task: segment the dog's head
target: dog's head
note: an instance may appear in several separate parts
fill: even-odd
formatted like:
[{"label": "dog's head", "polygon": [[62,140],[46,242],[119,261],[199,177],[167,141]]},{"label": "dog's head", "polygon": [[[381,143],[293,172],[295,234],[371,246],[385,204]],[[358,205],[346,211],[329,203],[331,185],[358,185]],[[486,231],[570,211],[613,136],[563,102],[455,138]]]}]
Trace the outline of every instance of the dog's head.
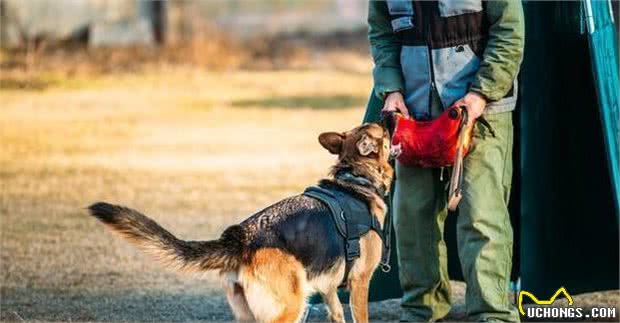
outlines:
[{"label": "dog's head", "polygon": [[[389,132],[383,127],[376,123],[368,123],[357,127],[349,131],[341,133],[335,132],[325,132],[318,137],[320,144],[332,154],[338,155],[338,163],[335,167],[335,171],[344,167],[351,167],[358,175],[375,176],[380,176],[380,182],[391,181],[393,171],[389,163],[390,153],[390,139]],[[377,174],[367,174],[369,170],[374,170]]]},{"label": "dog's head", "polygon": [[378,163],[387,163],[390,155],[390,144],[389,133],[382,127],[375,123],[368,123],[357,127],[349,131],[341,133],[335,132],[326,132],[321,134],[318,139],[321,145],[331,153],[339,156],[339,160],[348,160],[353,161],[357,160],[365,162],[374,161]]}]

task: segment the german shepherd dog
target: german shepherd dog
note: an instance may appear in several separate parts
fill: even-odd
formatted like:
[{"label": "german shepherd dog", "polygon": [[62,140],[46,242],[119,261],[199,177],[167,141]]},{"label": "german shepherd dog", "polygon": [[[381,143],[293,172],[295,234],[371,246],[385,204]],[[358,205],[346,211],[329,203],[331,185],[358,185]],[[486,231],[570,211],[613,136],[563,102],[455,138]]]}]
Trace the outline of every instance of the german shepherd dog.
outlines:
[{"label": "german shepherd dog", "polygon": [[[130,208],[100,202],[89,206],[90,213],[113,231],[146,252],[153,255],[167,265],[179,270],[198,272],[218,270],[221,275],[229,304],[238,321],[280,322],[295,322],[301,319],[305,309],[306,299],[315,292],[320,293],[328,307],[331,321],[344,322],[343,309],[337,295],[338,286],[344,281],[351,293],[350,300],[354,321],[368,322],[368,293],[370,280],[381,259],[382,243],[380,235],[371,230],[360,239],[360,257],[356,259],[345,278],[345,264],[344,239],[338,232],[328,207],[319,200],[303,195],[297,195],[285,199],[258,212],[239,224],[228,227],[219,239],[210,241],[185,241],[179,239],[149,218]],[[322,133],[318,138],[321,145],[338,158],[328,177],[319,182],[320,186],[346,190],[367,204],[371,213],[377,218],[382,227],[387,209],[382,194],[388,191],[394,171],[389,163],[390,152],[388,131],[378,124],[368,123],[343,133],[331,132]]]}]

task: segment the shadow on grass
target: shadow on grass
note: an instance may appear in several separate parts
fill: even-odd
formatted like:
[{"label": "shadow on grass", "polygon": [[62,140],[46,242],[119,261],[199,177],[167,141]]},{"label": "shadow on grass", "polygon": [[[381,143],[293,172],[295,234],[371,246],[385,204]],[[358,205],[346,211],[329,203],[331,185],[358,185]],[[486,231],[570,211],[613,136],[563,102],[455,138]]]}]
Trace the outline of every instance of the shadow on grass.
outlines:
[{"label": "shadow on grass", "polygon": [[[125,289],[121,290],[99,289],[65,289],[23,288],[0,288],[0,322],[16,321],[77,322],[93,321],[98,322],[230,322],[234,319],[221,290],[207,289],[177,290],[143,290]],[[400,300],[391,300],[387,310],[381,310],[387,303],[370,304],[371,316],[373,320],[396,321]],[[328,317],[327,310],[323,304],[315,304],[309,310],[308,322],[326,322]],[[352,321],[350,308],[345,303],[344,310],[347,321]]]},{"label": "shadow on grass", "polygon": [[[15,288],[2,288],[0,302],[0,322],[38,321],[53,322],[83,322],[87,321],[108,322],[232,322],[234,318],[221,290],[210,289],[186,291],[149,290],[67,289],[60,290],[54,289],[31,288],[27,289]],[[312,307],[310,314],[310,322],[326,322],[328,314],[324,305],[319,304]],[[347,305],[345,309],[346,317],[351,320],[350,310]]]},{"label": "shadow on grass", "polygon": [[232,104],[235,107],[240,107],[283,108],[288,108],[292,109],[299,108],[324,109],[338,109],[354,107],[358,107],[362,105],[366,105],[366,98],[357,96],[343,95],[334,95],[330,96],[276,96],[262,99],[250,100],[241,100],[233,101]]}]

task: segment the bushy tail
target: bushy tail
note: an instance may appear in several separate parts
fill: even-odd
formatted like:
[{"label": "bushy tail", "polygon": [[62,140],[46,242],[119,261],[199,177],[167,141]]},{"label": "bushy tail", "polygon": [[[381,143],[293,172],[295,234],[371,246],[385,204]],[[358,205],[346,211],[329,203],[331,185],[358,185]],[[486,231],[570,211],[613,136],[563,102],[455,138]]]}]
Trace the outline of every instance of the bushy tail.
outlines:
[{"label": "bushy tail", "polygon": [[223,270],[233,270],[238,268],[243,250],[243,229],[238,226],[229,227],[222,235],[220,239],[211,241],[185,241],[178,239],[151,219],[132,209],[103,202],[99,202],[88,207],[90,214],[98,219],[113,231],[146,252],[153,255],[167,265],[179,270],[196,271],[201,271],[218,269]]}]

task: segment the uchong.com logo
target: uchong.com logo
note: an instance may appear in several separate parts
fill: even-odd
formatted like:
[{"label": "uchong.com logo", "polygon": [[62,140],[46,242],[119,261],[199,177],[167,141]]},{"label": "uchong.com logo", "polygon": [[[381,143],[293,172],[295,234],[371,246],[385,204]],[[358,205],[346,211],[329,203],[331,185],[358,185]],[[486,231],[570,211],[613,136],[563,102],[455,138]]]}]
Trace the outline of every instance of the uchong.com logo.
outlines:
[{"label": "uchong.com logo", "polygon": [[[549,300],[540,300],[530,292],[526,291],[520,291],[518,301],[518,308],[521,314],[527,318],[548,319],[578,319],[582,318],[587,319],[612,318],[616,318],[616,308],[598,307],[594,307],[587,309],[582,307],[574,306],[574,300],[564,287],[560,287]],[[567,306],[552,306],[560,294],[564,296],[568,302]],[[536,305],[523,308],[523,300],[524,296],[529,297]]]}]

